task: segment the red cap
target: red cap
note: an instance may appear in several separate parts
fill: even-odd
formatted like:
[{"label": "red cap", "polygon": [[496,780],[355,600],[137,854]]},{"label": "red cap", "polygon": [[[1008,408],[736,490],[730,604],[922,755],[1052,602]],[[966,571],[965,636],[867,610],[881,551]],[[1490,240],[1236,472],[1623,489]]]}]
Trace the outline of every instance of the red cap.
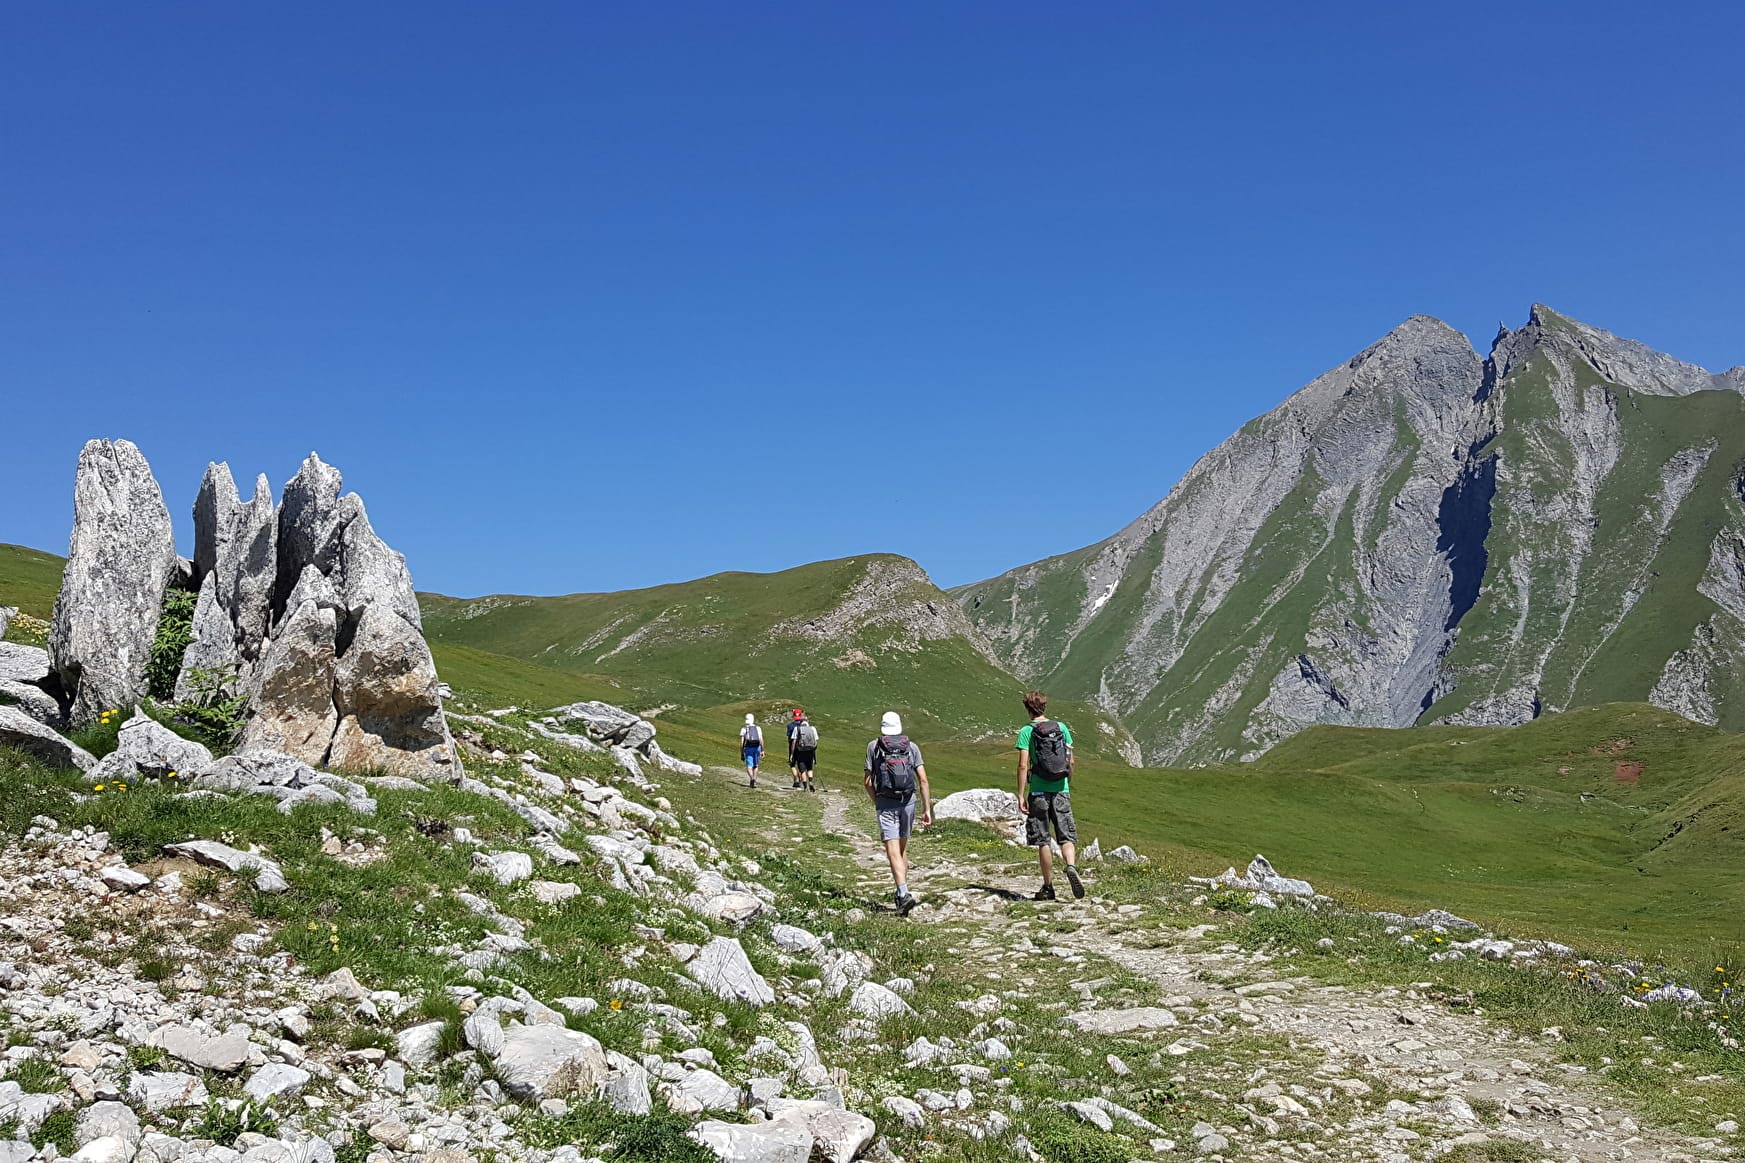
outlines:
[{"label": "red cap", "polygon": [[794,719],[800,719],[804,717],[804,713],[801,708],[795,707],[792,713]]}]

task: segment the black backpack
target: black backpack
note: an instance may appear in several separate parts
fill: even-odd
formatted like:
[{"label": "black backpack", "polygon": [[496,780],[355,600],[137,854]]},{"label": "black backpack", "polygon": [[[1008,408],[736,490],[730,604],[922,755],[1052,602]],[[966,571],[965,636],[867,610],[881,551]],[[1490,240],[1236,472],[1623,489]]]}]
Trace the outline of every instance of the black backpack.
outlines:
[{"label": "black backpack", "polygon": [[762,746],[761,728],[757,726],[746,727],[743,739],[743,746],[748,748]]},{"label": "black backpack", "polygon": [[1060,724],[1053,721],[1044,721],[1033,724],[1030,745],[1033,771],[1037,774],[1052,779],[1065,778],[1071,771],[1069,748]]},{"label": "black backpack", "polygon": [[883,797],[908,800],[917,788],[916,767],[908,736],[881,736],[876,745],[874,759],[874,786],[876,794]]}]

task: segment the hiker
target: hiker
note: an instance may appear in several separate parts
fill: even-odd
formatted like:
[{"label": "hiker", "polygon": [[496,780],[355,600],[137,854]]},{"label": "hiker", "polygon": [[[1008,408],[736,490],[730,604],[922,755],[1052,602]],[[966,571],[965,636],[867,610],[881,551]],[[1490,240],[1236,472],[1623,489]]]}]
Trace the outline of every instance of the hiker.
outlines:
[{"label": "hiker", "polygon": [[918,790],[921,798],[920,827],[924,829],[932,824],[930,791],[920,748],[904,734],[901,719],[896,712],[886,712],[882,717],[879,735],[867,744],[864,786],[876,809],[880,831],[895,884],[895,901],[898,914],[906,917],[919,901],[907,889],[907,844],[916,820],[915,794]]},{"label": "hiker", "polygon": [[746,768],[750,787],[756,787],[763,746],[763,740],[761,729],[756,723],[754,713],[746,713],[745,724],[741,729],[739,735],[743,761]]},{"label": "hiker", "polygon": [[803,709],[795,707],[789,727],[789,757],[794,789],[816,790],[813,776],[819,739],[819,734],[816,728],[805,716]]},{"label": "hiker", "polygon": [[1042,902],[1057,899],[1053,883],[1053,855],[1050,845],[1051,826],[1064,860],[1064,871],[1075,899],[1083,899],[1085,890],[1076,866],[1076,828],[1070,798],[1070,779],[1075,767],[1072,735],[1066,724],[1046,718],[1047,694],[1031,690],[1023,699],[1032,721],[1021,728],[1017,736],[1018,765],[1017,774],[1019,807],[1026,820],[1027,843],[1038,849],[1043,887],[1031,898]]}]

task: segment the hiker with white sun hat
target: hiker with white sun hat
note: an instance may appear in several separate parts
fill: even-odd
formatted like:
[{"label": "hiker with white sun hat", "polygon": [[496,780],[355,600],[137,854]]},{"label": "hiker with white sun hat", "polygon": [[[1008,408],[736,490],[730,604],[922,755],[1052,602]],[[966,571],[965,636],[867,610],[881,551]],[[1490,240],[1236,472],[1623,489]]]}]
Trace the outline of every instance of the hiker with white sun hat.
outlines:
[{"label": "hiker with white sun hat", "polygon": [[876,809],[880,832],[896,887],[895,898],[898,913],[905,916],[918,903],[907,887],[907,844],[917,818],[916,794],[920,797],[920,827],[924,829],[932,824],[931,796],[920,748],[904,733],[901,717],[893,711],[883,714],[879,735],[867,744],[864,786]]}]

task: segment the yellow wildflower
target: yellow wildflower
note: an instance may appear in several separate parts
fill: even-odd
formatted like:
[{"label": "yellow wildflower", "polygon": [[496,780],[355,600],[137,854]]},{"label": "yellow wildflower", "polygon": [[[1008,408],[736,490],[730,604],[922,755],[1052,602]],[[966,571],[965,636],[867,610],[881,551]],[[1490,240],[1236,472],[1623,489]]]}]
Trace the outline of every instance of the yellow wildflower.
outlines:
[{"label": "yellow wildflower", "polygon": [[609,1003],[609,1008],[613,1011],[619,1011],[623,1009],[623,1000],[614,998]]}]

